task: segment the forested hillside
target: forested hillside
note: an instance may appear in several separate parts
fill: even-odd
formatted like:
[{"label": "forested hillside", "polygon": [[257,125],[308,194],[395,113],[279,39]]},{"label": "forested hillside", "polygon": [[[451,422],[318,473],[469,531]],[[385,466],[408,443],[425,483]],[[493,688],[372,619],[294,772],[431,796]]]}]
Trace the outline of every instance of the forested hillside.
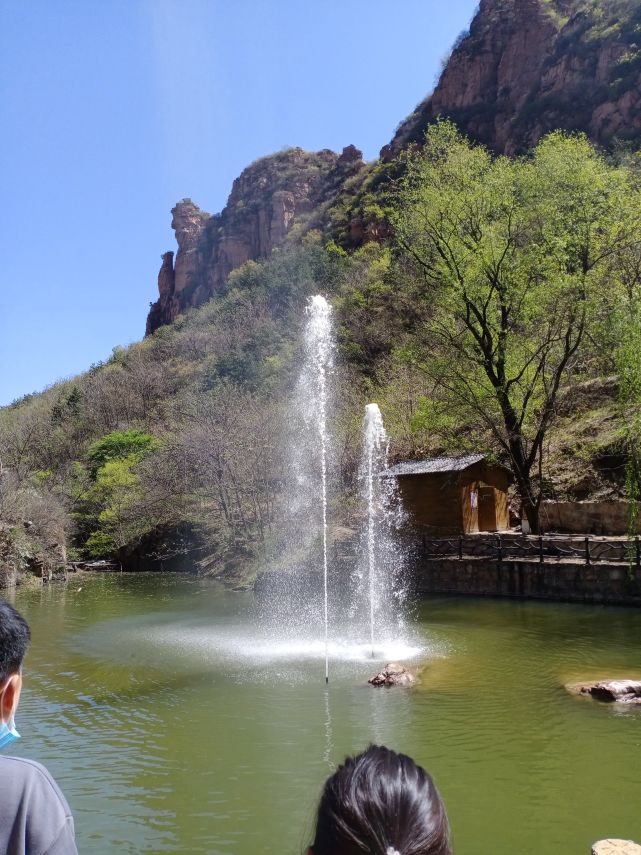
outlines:
[{"label": "forested hillside", "polygon": [[381,406],[397,460],[431,452],[490,451],[514,470],[517,498],[533,518],[541,497],[622,496],[639,388],[640,200],[636,159],[619,165],[610,164],[584,140],[555,135],[522,160],[498,159],[462,138],[451,124],[433,126],[423,151],[409,156],[389,214],[396,237],[386,245],[371,241],[351,255],[315,230],[261,262],[248,261],[229,275],[221,295],[78,377],[20,401],[0,413],[0,444],[3,464],[1,506],[6,551],[28,563],[61,559],[67,543],[77,556],[116,557],[128,566],[196,566],[238,579],[273,550],[286,480],[289,407],[301,359],[300,333],[307,296],[321,291],[334,303],[340,356],[333,413],[343,499],[335,517],[349,523],[349,496],[356,473],[363,405],[374,398]]},{"label": "forested hillside", "polygon": [[[487,69],[490,55],[503,68],[542,14],[555,36],[528,87],[560,62],[562,38],[596,75],[627,69],[617,88],[619,109],[636,71],[637,4],[484,0],[468,34],[460,39],[430,103],[402,125],[384,160],[365,165],[355,147],[312,155],[295,148],[252,164],[236,183],[224,214],[211,217],[187,199],[173,209],[179,252],[165,254],[159,277],[160,297],[149,316],[147,337],[79,376],[0,410],[0,563],[4,568],[51,567],[73,558],[115,558],[128,567],[193,567],[243,582],[260,562],[276,555],[287,490],[290,407],[301,362],[301,334],[307,297],[320,292],[332,301],[338,345],[334,409],[338,493],[332,521],[351,524],[363,406],[373,399],[381,405],[395,461],[433,453],[488,452],[511,469],[515,482],[513,502],[536,525],[539,503],[546,498],[638,498],[641,478],[641,201],[639,156],[629,147],[594,148],[587,137],[551,133],[532,150],[510,157],[496,155],[446,121],[435,121],[434,106],[462,69]],[[494,127],[505,131],[500,145],[469,118],[478,113],[455,113],[463,129],[508,152],[527,147],[507,142],[503,95],[497,94]],[[527,101],[536,132],[519,138],[528,143],[561,120],[559,112],[541,112],[539,95]],[[619,139],[635,140],[634,121]],[[482,78],[468,74],[466,89]],[[524,79],[514,76],[512,96]]]},{"label": "forested hillside", "polygon": [[339,155],[327,150],[313,153],[293,148],[262,158],[248,166],[234,182],[227,204],[220,214],[209,215],[190,199],[184,199],[172,210],[178,253],[165,252],[158,278],[159,300],[151,306],[147,322],[148,333],[219,293],[228,273],[246,261],[266,258],[274,248],[299,239],[310,228],[319,229],[326,239],[336,239],[344,248],[355,249],[372,240],[385,241],[392,235],[387,213],[387,197],[403,169],[402,152],[422,143],[428,126],[439,118],[453,120],[465,135],[499,153],[524,153],[548,133],[557,129],[585,132],[592,141],[610,151],[633,151],[641,140],[641,5],[635,0],[482,0],[468,29],[461,32],[447,58],[434,89],[399,126],[391,142],[381,150],[381,159],[364,165],[360,150],[348,144]]}]

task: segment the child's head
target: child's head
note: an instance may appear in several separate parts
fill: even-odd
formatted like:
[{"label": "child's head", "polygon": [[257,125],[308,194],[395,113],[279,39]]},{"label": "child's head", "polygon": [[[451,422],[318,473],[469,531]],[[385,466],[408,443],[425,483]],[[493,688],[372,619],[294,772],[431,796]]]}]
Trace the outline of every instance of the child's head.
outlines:
[{"label": "child's head", "polygon": [[311,849],[313,855],[427,855],[451,855],[448,822],[444,806],[429,774],[406,755],[396,753],[382,746],[372,746],[358,756],[348,758],[326,782],[319,804],[315,837]]}]

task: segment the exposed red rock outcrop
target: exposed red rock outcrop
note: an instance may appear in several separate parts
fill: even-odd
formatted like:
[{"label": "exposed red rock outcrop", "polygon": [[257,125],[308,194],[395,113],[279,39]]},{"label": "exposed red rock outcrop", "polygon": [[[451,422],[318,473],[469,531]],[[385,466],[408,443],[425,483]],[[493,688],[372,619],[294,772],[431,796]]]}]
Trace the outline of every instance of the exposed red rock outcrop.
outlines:
[{"label": "exposed red rock outcrop", "polygon": [[318,211],[324,202],[330,202],[347,178],[363,166],[362,153],[353,146],[347,146],[340,155],[328,150],[310,153],[298,148],[293,148],[259,160],[246,168],[234,182],[226,207],[221,214],[213,216],[203,211],[189,199],[181,200],[172,211],[172,227],[175,231],[178,248],[174,266],[172,253],[164,253],[158,279],[159,300],[151,306],[147,321],[147,334],[170,322],[187,309],[200,305],[221,290],[229,273],[249,260],[266,257],[277,246],[284,242],[295,220]]},{"label": "exposed red rock outcrop", "polygon": [[636,34],[641,22],[640,4],[618,2],[591,7],[580,0],[483,0],[466,36],[456,45],[435,89],[399,127],[392,142],[380,152],[384,160],[394,157],[405,145],[422,140],[427,125],[440,116],[452,118],[466,134],[500,152],[515,153],[532,146],[546,133],[557,128],[586,131],[596,143],[609,145],[616,139],[641,140],[641,59]]},{"label": "exposed red rock outcrop", "polygon": [[173,319],[179,311],[177,304],[173,299],[175,291],[175,273],[173,263],[174,252],[170,251],[162,254],[162,264],[158,276],[159,299],[156,303],[152,304],[148,315],[146,331],[147,335],[163,323],[162,316]]},{"label": "exposed red rock outcrop", "polygon": [[[427,125],[441,116],[453,119],[466,134],[498,151],[510,154],[526,150],[548,132],[557,128],[585,131],[596,142],[608,146],[619,140],[641,144],[641,3],[636,0],[613,0],[607,3],[593,3],[588,0],[482,0],[468,32],[460,37],[434,91],[399,127],[393,141],[380,152],[383,161],[392,161],[404,147],[422,141]],[[295,221],[330,231],[326,216],[333,202],[344,191],[332,228],[344,245],[353,248],[369,240],[386,240],[391,232],[388,221],[375,207],[390,180],[380,169],[361,184],[344,182],[363,168],[361,152],[348,145],[339,156],[327,149],[313,154],[296,147],[256,161],[236,179],[223,213],[211,217],[187,198],[173,208],[173,221],[178,247],[174,266],[171,253],[165,253],[159,276],[159,300],[151,306],[147,324],[148,333],[220,292],[229,273],[248,260],[265,257],[286,240]],[[402,164],[389,164],[392,172]],[[376,203],[363,206],[363,198]]]}]

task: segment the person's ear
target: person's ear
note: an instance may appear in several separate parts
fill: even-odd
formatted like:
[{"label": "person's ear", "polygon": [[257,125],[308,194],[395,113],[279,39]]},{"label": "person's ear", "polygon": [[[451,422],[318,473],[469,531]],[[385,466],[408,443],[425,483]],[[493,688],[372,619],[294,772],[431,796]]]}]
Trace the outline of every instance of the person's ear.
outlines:
[{"label": "person's ear", "polygon": [[8,676],[0,688],[0,721],[9,721],[17,708],[20,696],[22,685],[22,675],[19,673],[15,673]]}]

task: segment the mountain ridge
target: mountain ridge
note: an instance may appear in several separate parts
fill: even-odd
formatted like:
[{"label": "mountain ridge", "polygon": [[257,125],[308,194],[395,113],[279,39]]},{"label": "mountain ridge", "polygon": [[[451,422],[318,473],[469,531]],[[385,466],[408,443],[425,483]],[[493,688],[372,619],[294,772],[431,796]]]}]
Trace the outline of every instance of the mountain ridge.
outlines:
[{"label": "mountain ridge", "polygon": [[267,257],[276,246],[282,245],[294,223],[333,199],[347,178],[355,174],[364,166],[361,152],[352,145],[344,148],[340,155],[327,149],[312,154],[299,148],[293,148],[259,159],[246,168],[234,182],[226,206],[220,214],[211,215],[201,209],[188,198],[181,200],[172,210],[172,227],[175,231],[178,248],[175,259],[172,251],[164,253],[158,277],[159,299],[151,306],[147,320],[146,334],[153,333],[158,327],[171,322],[187,309],[199,306],[212,296],[220,292],[229,273],[247,261]]},{"label": "mountain ridge", "polygon": [[621,0],[606,4],[552,0],[482,0],[468,31],[458,39],[436,87],[401,124],[391,142],[380,151],[384,161],[394,157],[408,144],[420,142],[428,124],[440,117],[453,119],[468,136],[502,154],[520,153],[535,145],[544,134],[556,129],[585,132],[594,143],[607,147],[620,140],[641,141],[641,96],[638,89],[641,78],[641,8],[637,1]]},{"label": "mountain ridge", "polygon": [[[405,148],[421,143],[428,125],[441,117],[453,120],[466,135],[498,152],[510,155],[522,153],[553,129],[584,132],[599,146],[641,143],[641,4],[636,0],[613,0],[608,5],[584,0],[482,0],[469,28],[458,37],[434,91],[400,124],[392,140],[382,148],[377,166],[394,165]],[[312,154],[297,147],[263,157],[248,166],[234,182],[227,204],[220,214],[209,215],[188,199],[181,200],[172,211],[178,250],[164,253],[158,279],[159,298],[148,311],[147,335],[220,292],[229,273],[247,261],[263,258],[283,243],[310,228],[318,228],[327,239],[336,238],[350,250],[370,240],[383,240],[390,234],[378,206],[376,179],[367,188],[367,171],[360,151],[350,144],[340,155],[326,149]],[[342,196],[349,199],[343,218],[331,215],[331,209]]]}]

